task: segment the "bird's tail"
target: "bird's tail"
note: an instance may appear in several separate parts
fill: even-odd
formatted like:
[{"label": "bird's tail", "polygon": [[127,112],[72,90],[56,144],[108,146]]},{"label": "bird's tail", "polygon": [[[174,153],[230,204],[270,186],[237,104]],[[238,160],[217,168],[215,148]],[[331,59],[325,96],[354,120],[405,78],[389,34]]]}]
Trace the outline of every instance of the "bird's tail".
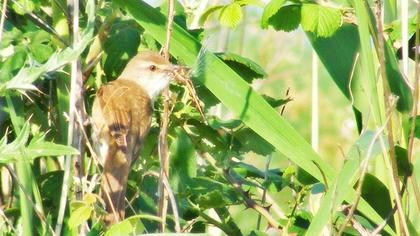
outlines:
[{"label": "bird's tail", "polygon": [[105,218],[105,224],[110,225],[118,222],[124,219],[125,211],[125,196],[127,180],[130,166],[131,162],[131,158],[127,155],[127,149],[117,145],[115,142],[114,144],[109,146],[108,152],[105,161],[104,166],[104,170],[101,185],[102,197],[106,204],[106,211],[108,212]]}]

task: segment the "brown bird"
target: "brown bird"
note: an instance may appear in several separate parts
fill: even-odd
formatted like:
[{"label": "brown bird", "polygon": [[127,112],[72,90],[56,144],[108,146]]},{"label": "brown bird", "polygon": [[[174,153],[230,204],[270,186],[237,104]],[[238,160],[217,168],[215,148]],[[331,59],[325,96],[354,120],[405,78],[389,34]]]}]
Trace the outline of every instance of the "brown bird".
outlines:
[{"label": "brown bird", "polygon": [[140,148],[143,141],[149,130],[151,124],[152,106],[154,100],[169,83],[177,67],[165,60],[162,56],[157,53],[151,52],[142,52],[130,60],[119,78],[103,86],[97,91],[92,110],[92,118],[94,137],[98,145],[101,156],[104,160],[104,168],[101,186],[102,197],[106,205],[106,209],[108,213],[105,218],[105,223],[109,225],[124,219],[125,211],[125,196],[127,179],[131,165],[139,155]]}]

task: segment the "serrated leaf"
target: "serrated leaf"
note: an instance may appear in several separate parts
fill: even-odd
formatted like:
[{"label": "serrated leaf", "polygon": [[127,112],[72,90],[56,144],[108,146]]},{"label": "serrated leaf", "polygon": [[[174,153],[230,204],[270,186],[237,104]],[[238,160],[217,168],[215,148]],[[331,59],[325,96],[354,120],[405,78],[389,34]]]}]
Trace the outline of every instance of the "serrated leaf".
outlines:
[{"label": "serrated leaf", "polygon": [[213,6],[207,9],[200,17],[199,21],[199,25],[203,26],[206,21],[207,21],[208,17],[217,11],[223,8],[225,6],[221,5],[216,5],[218,6]]},{"label": "serrated leaf", "polygon": [[252,82],[253,79],[260,78],[265,78],[267,75],[263,68],[253,61],[249,59],[233,53],[216,53],[216,55],[232,68],[232,69],[245,79],[248,83]]},{"label": "serrated leaf", "polygon": [[317,5],[319,4],[303,4],[301,11],[301,22],[302,28],[306,31],[312,32],[319,37],[328,37],[334,34],[340,26],[342,22],[342,16],[340,10],[333,8]]},{"label": "serrated leaf", "polygon": [[269,24],[269,19],[279,11],[280,7],[284,4],[286,0],[273,0],[267,4],[264,9],[261,20],[261,26],[263,29],[267,29]]},{"label": "serrated leaf", "polygon": [[237,26],[241,20],[242,16],[242,10],[240,5],[236,3],[232,3],[228,5],[223,7],[221,10],[219,18],[220,24],[228,27],[233,28]]},{"label": "serrated leaf", "polygon": [[301,5],[295,4],[291,4],[293,5],[289,5],[281,7],[276,13],[269,18],[268,17],[268,22],[275,30],[279,31],[279,30],[283,31],[288,32],[292,31],[298,28],[301,20]]},{"label": "serrated leaf", "polygon": [[92,213],[93,209],[91,206],[87,205],[83,205],[76,209],[72,212],[68,221],[68,224],[70,228],[75,228],[82,224],[85,221],[89,219]]}]

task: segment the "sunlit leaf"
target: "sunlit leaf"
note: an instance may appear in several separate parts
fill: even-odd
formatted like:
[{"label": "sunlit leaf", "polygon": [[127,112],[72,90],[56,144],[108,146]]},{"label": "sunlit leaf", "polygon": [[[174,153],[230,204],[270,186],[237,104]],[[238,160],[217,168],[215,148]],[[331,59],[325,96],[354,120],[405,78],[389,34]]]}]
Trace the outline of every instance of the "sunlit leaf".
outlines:
[{"label": "sunlit leaf", "polygon": [[285,0],[272,0],[265,6],[261,20],[261,27],[264,29],[268,28],[270,18],[277,13],[280,8],[285,2]]},{"label": "sunlit leaf", "polygon": [[219,16],[219,20],[221,25],[233,28],[237,26],[241,20],[242,16],[242,11],[241,6],[237,3],[234,2],[222,8]]},{"label": "sunlit leaf", "polygon": [[68,224],[70,228],[75,228],[79,226],[85,221],[89,219],[91,215],[93,210],[92,206],[87,205],[83,205],[79,207],[72,212],[68,221]]},{"label": "sunlit leaf", "polygon": [[275,30],[280,31],[284,31],[289,32],[294,30],[298,28],[301,20],[301,5],[295,4],[291,4],[293,5],[289,5],[281,7],[276,13],[269,18],[268,19],[268,24],[272,26]]},{"label": "sunlit leaf", "polygon": [[334,34],[335,32],[340,26],[342,22],[340,10],[315,4],[303,4],[301,10],[301,22],[302,28],[306,31],[312,32],[319,37],[328,37]]}]

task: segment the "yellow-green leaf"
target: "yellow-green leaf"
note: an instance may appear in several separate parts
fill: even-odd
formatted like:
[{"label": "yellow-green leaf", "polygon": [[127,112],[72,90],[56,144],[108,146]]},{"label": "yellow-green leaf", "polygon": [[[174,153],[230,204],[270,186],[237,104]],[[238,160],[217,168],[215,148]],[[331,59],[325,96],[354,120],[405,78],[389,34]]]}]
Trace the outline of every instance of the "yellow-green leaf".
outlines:
[{"label": "yellow-green leaf", "polygon": [[220,24],[228,27],[233,28],[237,26],[241,20],[242,16],[242,11],[241,6],[237,3],[233,3],[231,4],[226,6],[222,8],[219,18]]},{"label": "yellow-green leaf", "polygon": [[309,31],[320,37],[328,37],[334,34],[336,30],[340,27],[342,21],[341,14],[340,10],[333,8],[317,5],[319,4],[303,4],[301,10],[301,23],[302,27],[305,31]]}]

